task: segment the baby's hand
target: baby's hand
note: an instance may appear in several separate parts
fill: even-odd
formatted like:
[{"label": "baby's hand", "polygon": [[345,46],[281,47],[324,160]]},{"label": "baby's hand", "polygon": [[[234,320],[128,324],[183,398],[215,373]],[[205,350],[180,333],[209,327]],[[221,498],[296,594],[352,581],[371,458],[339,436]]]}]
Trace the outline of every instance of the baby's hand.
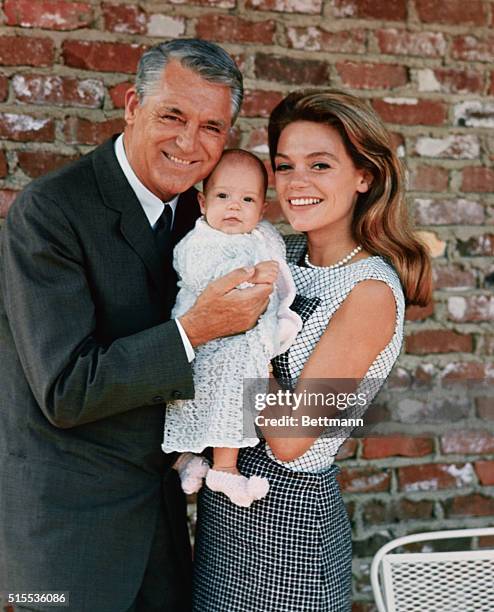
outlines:
[{"label": "baby's hand", "polygon": [[273,260],[269,260],[258,263],[255,267],[255,272],[251,282],[257,284],[261,284],[266,283],[271,284],[275,282],[277,278],[279,270],[279,263]]}]

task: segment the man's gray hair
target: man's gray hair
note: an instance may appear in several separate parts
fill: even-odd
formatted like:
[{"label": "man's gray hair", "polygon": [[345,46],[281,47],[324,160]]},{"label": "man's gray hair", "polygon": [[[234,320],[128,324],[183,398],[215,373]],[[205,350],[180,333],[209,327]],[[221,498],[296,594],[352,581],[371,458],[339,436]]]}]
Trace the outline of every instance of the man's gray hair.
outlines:
[{"label": "man's gray hair", "polygon": [[157,91],[162,72],[169,61],[173,59],[177,60],[185,67],[193,71],[207,81],[226,85],[230,88],[232,107],[232,123],[234,122],[240,110],[243,98],[243,82],[242,75],[232,58],[219,46],[210,42],[197,39],[178,39],[157,44],[144,53],[140,59],[137,70],[136,79],[136,90],[140,104],[146,95],[151,95]]}]

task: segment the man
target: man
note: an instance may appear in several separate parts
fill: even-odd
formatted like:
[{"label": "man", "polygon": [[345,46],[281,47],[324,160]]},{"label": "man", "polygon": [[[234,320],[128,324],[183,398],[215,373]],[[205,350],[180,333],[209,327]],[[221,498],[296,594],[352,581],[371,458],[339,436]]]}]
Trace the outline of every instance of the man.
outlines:
[{"label": "man", "polygon": [[[175,457],[161,454],[165,401],[194,397],[191,367],[195,346],[216,337],[241,332],[253,326],[268,302],[271,286],[261,270],[238,270],[210,285],[180,322],[168,321],[177,288],[171,265],[172,247],[192,227],[199,212],[193,185],[208,175],[220,157],[242,98],[241,74],[227,54],[217,46],[197,40],[179,40],[153,47],[141,59],[135,85],[126,95],[124,136],[107,142],[73,164],[31,183],[14,203],[2,232],[0,331],[0,591],[13,594],[70,591],[69,609],[79,612],[180,611],[190,609],[190,554],[185,517],[185,501],[174,471],[168,468]],[[258,284],[241,292],[234,287],[247,279]],[[19,609],[39,609],[34,602],[17,604]]]}]

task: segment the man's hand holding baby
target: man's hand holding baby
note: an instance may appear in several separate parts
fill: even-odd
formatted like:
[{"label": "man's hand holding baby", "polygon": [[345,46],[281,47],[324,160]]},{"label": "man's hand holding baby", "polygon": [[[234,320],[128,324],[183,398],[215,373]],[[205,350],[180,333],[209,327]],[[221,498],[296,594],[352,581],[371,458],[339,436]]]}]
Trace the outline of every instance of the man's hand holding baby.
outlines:
[{"label": "man's hand holding baby", "polygon": [[[278,273],[278,263],[274,261],[262,262],[251,268],[239,268],[220,278],[210,283],[197,299],[193,307],[179,319],[193,347],[217,338],[244,332],[254,326],[266,308]],[[242,283],[252,283],[256,286],[245,289],[235,288]]]},{"label": "man's hand holding baby", "polygon": [[253,277],[249,282],[256,284],[260,284],[267,283],[272,285],[276,281],[279,271],[279,263],[274,260],[259,262],[255,267],[255,272]]}]

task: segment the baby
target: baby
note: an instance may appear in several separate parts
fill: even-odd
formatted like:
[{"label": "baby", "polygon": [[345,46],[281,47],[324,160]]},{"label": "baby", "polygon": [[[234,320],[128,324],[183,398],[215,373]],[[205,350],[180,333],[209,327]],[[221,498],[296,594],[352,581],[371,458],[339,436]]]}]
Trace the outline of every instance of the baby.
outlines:
[{"label": "baby", "polygon": [[203,184],[203,193],[198,194],[202,216],[197,221],[195,227],[174,249],[174,267],[179,277],[179,291],[172,315],[176,319],[188,310],[208,283],[239,267],[249,267],[266,260],[276,260],[279,264],[279,271],[269,305],[254,328],[243,334],[216,339],[198,347],[193,361],[195,396],[194,400],[179,400],[167,407],[163,446],[164,452],[181,451],[201,452],[205,447],[213,446],[213,468],[209,468],[204,460],[188,452],[180,456],[174,467],[179,471],[183,489],[188,494],[200,489],[204,476],[209,489],[223,492],[237,505],[248,507],[255,500],[265,496],[270,488],[267,479],[256,476],[243,477],[237,469],[238,448],[257,445],[258,438],[244,436],[243,419],[243,383],[245,379],[268,379],[269,361],[276,355],[286,351],[301,328],[301,321],[298,315],[289,309],[295,295],[295,287],[285,260],[285,245],[279,233],[266,221],[261,221],[266,204],[267,174],[263,162],[247,151],[234,149],[225,151],[218,164]]}]

